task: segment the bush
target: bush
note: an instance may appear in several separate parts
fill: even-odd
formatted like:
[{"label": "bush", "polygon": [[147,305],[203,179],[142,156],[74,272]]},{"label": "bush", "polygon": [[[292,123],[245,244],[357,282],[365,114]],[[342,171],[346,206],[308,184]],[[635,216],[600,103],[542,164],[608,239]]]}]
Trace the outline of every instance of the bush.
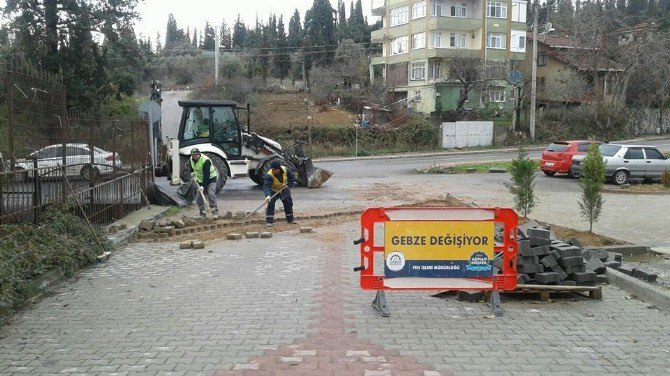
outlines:
[{"label": "bush", "polygon": [[661,182],[666,188],[670,188],[670,172],[669,170],[665,170],[662,175],[661,178]]},{"label": "bush", "polygon": [[511,193],[514,195],[515,209],[520,212],[526,219],[535,205],[534,184],[535,173],[538,168],[538,162],[528,158],[528,152],[521,146],[518,151],[518,157],[511,162],[510,170],[512,182],[506,184]]},{"label": "bush", "polygon": [[605,179],[605,164],[598,145],[594,144],[590,146],[587,156],[583,160],[583,165],[580,180],[583,192],[579,204],[581,213],[589,222],[589,232],[592,232],[593,222],[597,221],[602,208],[603,201],[601,192]]},{"label": "bush", "polygon": [[45,214],[42,222],[39,226],[25,225],[1,226],[0,231],[3,236],[0,242],[0,318],[8,315],[15,308],[22,306],[26,300],[35,294],[40,288],[37,280],[40,275],[55,270],[59,270],[70,276],[83,264],[89,264],[94,262],[100,250],[93,236],[83,220],[64,209],[57,209],[51,208]]}]

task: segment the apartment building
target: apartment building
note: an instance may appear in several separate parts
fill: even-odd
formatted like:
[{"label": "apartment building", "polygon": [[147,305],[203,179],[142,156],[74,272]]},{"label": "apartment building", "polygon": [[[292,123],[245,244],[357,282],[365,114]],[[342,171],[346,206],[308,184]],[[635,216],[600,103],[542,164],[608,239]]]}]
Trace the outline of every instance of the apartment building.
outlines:
[{"label": "apartment building", "polygon": [[502,108],[511,103],[514,92],[506,80],[510,71],[518,66],[518,61],[525,59],[527,46],[526,26],[527,8],[526,0],[498,0],[494,1],[480,0],[372,0],[372,14],[383,18],[383,28],[372,32],[371,42],[382,44],[382,56],[373,58],[370,67],[370,81],[383,80],[394,93],[396,100],[405,101],[423,113],[435,112],[436,104],[444,110],[456,109],[461,92],[461,86],[448,76],[450,59],[456,57],[479,58],[485,68],[487,82],[482,87],[469,93],[465,108],[477,108],[487,103],[495,103]]}]

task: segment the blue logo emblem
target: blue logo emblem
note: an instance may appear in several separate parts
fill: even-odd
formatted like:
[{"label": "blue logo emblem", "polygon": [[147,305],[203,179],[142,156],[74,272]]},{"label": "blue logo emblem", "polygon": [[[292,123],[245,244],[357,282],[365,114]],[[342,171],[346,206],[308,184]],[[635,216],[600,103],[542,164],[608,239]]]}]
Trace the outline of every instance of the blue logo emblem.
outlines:
[{"label": "blue logo emblem", "polygon": [[492,270],[492,264],[491,266],[488,256],[484,252],[480,251],[475,251],[477,252],[472,253],[470,257],[469,262],[466,266],[466,270],[470,271],[479,272],[489,271]]}]

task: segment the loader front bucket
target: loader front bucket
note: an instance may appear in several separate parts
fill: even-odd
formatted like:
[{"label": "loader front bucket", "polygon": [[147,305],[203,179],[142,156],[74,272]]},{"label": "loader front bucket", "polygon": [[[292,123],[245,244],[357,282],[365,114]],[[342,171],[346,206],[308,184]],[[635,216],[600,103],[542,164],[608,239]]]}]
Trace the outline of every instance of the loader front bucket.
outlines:
[{"label": "loader front bucket", "polygon": [[330,178],[333,174],[332,172],[324,169],[312,167],[311,171],[307,171],[307,187],[311,189],[316,188],[320,186]]}]

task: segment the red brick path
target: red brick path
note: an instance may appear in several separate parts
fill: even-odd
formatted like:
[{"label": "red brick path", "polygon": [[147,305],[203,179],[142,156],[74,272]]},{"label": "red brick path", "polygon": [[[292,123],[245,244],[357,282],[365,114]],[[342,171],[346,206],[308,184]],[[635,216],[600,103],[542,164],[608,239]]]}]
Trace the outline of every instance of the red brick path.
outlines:
[{"label": "red brick path", "polygon": [[344,332],[347,327],[345,321],[343,292],[346,292],[348,288],[340,271],[342,264],[341,249],[330,249],[324,250],[327,266],[321,280],[323,288],[318,299],[322,307],[314,313],[319,317],[318,332],[303,339],[296,340],[293,344],[281,346],[278,350],[269,350],[263,356],[251,358],[247,364],[235,364],[233,371],[218,371],[216,376],[233,375],[252,375],[256,376],[275,375],[319,375],[407,376],[411,375],[430,376],[447,375],[447,373],[431,371],[431,367],[416,362],[413,358],[400,356],[397,351],[388,351],[379,346],[358,338],[353,334]]}]

